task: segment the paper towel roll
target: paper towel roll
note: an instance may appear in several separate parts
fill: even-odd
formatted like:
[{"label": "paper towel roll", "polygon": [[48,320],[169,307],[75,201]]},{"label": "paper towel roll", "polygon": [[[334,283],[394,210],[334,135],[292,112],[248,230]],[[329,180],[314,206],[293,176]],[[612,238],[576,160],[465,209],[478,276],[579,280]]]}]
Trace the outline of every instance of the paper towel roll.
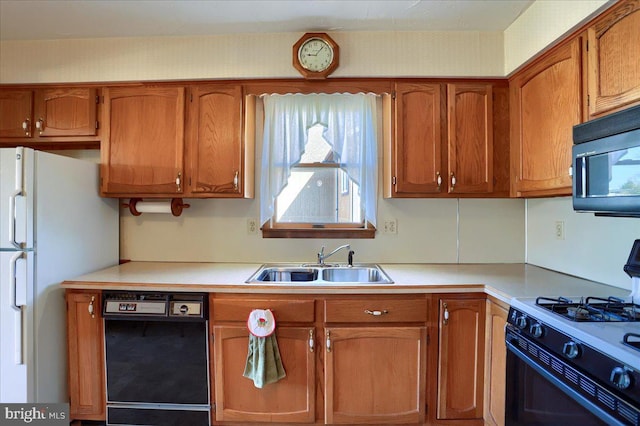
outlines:
[{"label": "paper towel roll", "polygon": [[170,199],[165,201],[141,201],[137,202],[135,208],[140,213],[172,213],[171,203]]},{"label": "paper towel roll", "polygon": [[143,213],[170,213],[176,216],[180,216],[182,212],[183,208],[187,208],[191,205],[183,203],[181,198],[174,198],[170,200],[162,200],[144,201],[139,198],[131,198],[129,203],[124,205],[124,206],[128,207],[132,215],[139,216]]}]

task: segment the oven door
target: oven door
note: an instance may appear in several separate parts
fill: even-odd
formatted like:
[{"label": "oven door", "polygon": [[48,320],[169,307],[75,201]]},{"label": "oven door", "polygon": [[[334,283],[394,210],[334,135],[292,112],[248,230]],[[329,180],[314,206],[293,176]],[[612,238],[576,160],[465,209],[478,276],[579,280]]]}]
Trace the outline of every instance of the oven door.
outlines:
[{"label": "oven door", "polygon": [[[637,422],[627,421],[614,410],[598,402],[598,396],[607,396],[608,391],[599,389],[597,385],[562,360],[530,340],[507,327],[506,342],[507,347],[506,394],[506,402],[505,425],[514,425],[637,425]],[[626,407],[613,404],[614,409]],[[593,393],[594,397],[590,397],[589,393]]]}]

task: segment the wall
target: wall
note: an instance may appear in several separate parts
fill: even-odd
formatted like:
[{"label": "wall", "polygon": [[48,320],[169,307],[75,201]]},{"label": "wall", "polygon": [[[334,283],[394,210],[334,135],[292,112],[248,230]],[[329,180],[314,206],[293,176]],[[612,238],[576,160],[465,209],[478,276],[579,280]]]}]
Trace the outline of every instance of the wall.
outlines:
[{"label": "wall", "polygon": [[[627,260],[634,240],[640,237],[640,220],[635,218],[621,218],[597,217],[590,213],[577,213],[573,211],[571,197],[527,200],[527,261],[532,264],[624,288],[631,288],[630,279],[622,269]],[[555,221],[564,221],[565,235],[564,240],[555,239]]]},{"label": "wall", "polygon": [[504,75],[508,75],[529,59],[585,21],[596,15],[612,4],[614,0],[602,0],[560,1],[538,0],[523,12],[521,16],[504,31],[505,66]]},{"label": "wall", "polygon": [[[221,78],[271,78],[300,76],[292,65],[292,46],[303,33],[282,33],[278,34],[250,34],[209,36],[31,41],[0,41],[0,83],[27,83],[188,79]],[[331,36],[340,46],[340,65],[334,77],[360,76],[504,76],[502,32],[332,32]]]}]

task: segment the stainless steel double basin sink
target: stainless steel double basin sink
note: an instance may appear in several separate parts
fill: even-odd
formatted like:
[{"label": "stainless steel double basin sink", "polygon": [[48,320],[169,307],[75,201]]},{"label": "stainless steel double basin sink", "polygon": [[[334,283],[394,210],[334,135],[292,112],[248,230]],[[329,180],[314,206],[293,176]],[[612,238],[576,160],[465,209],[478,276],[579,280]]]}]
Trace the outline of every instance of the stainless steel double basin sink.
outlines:
[{"label": "stainless steel double basin sink", "polygon": [[336,284],[346,285],[363,284],[392,284],[393,282],[378,264],[357,264],[352,266],[329,264],[325,265],[303,264],[294,265],[290,264],[264,264],[245,282],[250,283],[280,283],[319,285]]}]

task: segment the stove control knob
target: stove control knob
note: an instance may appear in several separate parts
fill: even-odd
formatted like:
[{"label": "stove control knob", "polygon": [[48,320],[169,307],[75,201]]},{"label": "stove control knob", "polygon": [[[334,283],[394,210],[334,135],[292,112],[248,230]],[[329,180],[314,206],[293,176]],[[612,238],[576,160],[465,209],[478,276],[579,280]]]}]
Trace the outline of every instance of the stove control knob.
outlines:
[{"label": "stove control knob", "polygon": [[626,368],[622,367],[615,367],[612,371],[610,376],[610,380],[617,388],[622,389],[628,389],[631,385],[631,376]]},{"label": "stove control knob", "polygon": [[563,345],[563,347],[562,351],[564,355],[570,359],[575,359],[579,357],[581,353],[579,345],[575,342],[573,341],[569,341]]},{"label": "stove control knob", "polygon": [[542,337],[543,333],[543,329],[541,324],[540,323],[536,323],[531,325],[529,331],[532,336],[536,338],[538,338]]},{"label": "stove control knob", "polygon": [[521,315],[515,319],[515,324],[518,329],[523,330],[527,327],[528,320],[527,322],[527,317],[523,315]]}]

